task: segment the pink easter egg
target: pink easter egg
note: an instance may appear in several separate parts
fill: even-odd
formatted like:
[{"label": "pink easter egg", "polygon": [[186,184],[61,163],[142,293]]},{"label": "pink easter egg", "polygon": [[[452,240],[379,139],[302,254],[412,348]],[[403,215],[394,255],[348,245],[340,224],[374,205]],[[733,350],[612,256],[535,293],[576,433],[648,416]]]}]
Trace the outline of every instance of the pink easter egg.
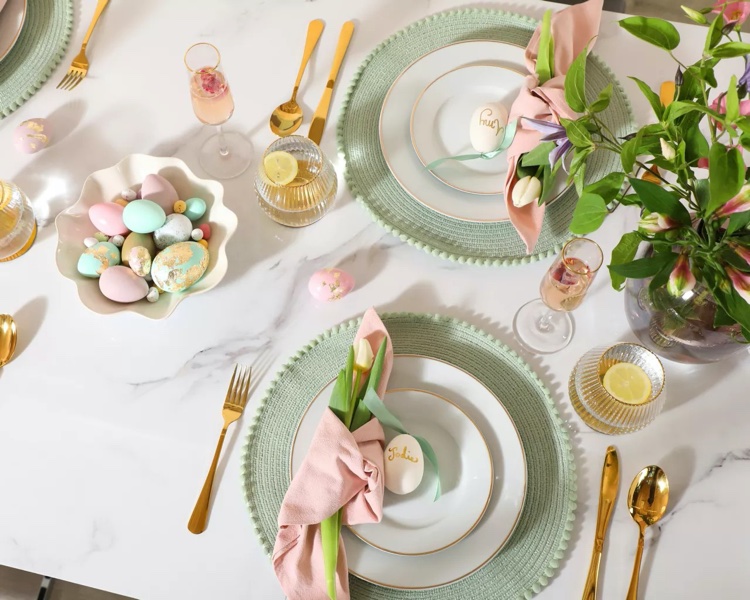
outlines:
[{"label": "pink easter egg", "polygon": [[150,200],[158,204],[164,209],[166,214],[172,214],[174,204],[179,198],[177,192],[170,182],[163,177],[157,174],[150,174],[145,177],[140,190],[140,196],[141,198]]},{"label": "pink easter egg", "polygon": [[130,230],[124,225],[123,218],[123,213],[124,207],[116,203],[110,202],[103,202],[92,205],[88,213],[91,221],[98,230],[110,236],[127,234]]},{"label": "pink easter egg", "polygon": [[20,152],[27,154],[33,154],[47,147],[50,140],[50,128],[46,120],[41,118],[37,118],[24,121],[14,130],[13,141],[15,148]]},{"label": "pink easter egg", "polygon": [[311,277],[308,283],[308,289],[311,294],[316,300],[323,301],[334,301],[339,300],[347,295],[354,287],[355,282],[353,277],[349,274],[342,270],[334,268],[327,268],[315,272]]},{"label": "pink easter egg", "polygon": [[198,225],[198,229],[200,229],[203,233],[203,239],[208,240],[210,239],[211,235],[211,228],[209,224],[207,223],[203,223],[205,224]]},{"label": "pink easter egg", "polygon": [[149,285],[147,281],[137,275],[128,267],[119,265],[111,267],[102,272],[99,282],[99,286],[101,291],[104,296],[113,301],[121,303],[128,303],[137,301],[145,298],[148,293]]}]

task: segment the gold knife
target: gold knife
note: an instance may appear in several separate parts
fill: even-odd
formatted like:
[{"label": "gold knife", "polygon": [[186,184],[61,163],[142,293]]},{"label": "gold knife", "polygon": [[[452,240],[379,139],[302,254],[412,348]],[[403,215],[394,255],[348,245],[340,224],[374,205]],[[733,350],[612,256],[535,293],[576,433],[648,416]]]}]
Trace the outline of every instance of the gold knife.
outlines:
[{"label": "gold knife", "polygon": [[314,114],[313,118],[309,131],[308,138],[319,145],[321,141],[332,97],[335,82],[353,34],[354,30],[354,22],[348,21],[342,27],[334,59],[325,90]]},{"label": "gold knife", "polygon": [[607,529],[616,499],[619,483],[619,462],[615,446],[609,446],[605,458],[602,474],[595,538],[591,561],[582,599],[587,600],[596,600],[599,569],[602,555],[604,541]]}]

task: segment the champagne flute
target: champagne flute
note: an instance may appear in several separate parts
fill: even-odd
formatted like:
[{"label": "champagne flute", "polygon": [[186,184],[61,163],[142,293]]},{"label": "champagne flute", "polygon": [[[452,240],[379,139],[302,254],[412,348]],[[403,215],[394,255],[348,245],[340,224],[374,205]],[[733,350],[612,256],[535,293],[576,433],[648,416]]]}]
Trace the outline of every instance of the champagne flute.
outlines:
[{"label": "champagne flute", "polygon": [[183,57],[189,74],[189,82],[193,109],[196,116],[202,123],[217,127],[217,133],[206,140],[200,150],[199,157],[200,164],[209,175],[218,179],[228,179],[238,176],[249,167],[253,153],[252,144],[245,136],[237,132],[225,132],[222,126],[234,113],[234,102],[228,82],[220,65],[221,57],[217,48],[209,43],[201,42],[190,46]]},{"label": "champagne flute", "polygon": [[586,238],[576,238],[567,242],[543,278],[540,287],[541,298],[531,301],[520,308],[515,316],[513,326],[516,337],[525,348],[536,353],[554,353],[566,347],[572,338],[574,331],[574,324],[569,312],[579,307],[603,262],[603,252],[596,242]]}]

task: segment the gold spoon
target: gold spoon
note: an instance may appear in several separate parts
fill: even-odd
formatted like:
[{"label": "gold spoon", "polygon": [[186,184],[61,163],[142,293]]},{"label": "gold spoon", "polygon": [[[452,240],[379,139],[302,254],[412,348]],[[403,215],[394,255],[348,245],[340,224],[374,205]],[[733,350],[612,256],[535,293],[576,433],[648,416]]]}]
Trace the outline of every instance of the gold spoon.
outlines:
[{"label": "gold spoon", "polygon": [[628,495],[628,508],[633,519],[639,527],[639,538],[632,577],[626,600],[637,600],[640,567],[644,546],[644,537],[646,528],[657,522],[666,512],[669,496],[669,483],[666,475],[660,467],[653,465],[645,468],[633,479]]},{"label": "gold spoon", "polygon": [[0,367],[6,365],[12,358],[15,351],[17,340],[17,333],[15,321],[10,315],[4,314],[0,314]]},{"label": "gold spoon", "polygon": [[301,125],[303,118],[303,111],[296,101],[296,97],[300,86],[301,80],[311,55],[317,44],[324,28],[324,22],[320,20],[313,20],[309,24],[303,57],[292,94],[291,99],[277,107],[273,112],[270,119],[270,127],[273,133],[281,137],[294,133]]}]

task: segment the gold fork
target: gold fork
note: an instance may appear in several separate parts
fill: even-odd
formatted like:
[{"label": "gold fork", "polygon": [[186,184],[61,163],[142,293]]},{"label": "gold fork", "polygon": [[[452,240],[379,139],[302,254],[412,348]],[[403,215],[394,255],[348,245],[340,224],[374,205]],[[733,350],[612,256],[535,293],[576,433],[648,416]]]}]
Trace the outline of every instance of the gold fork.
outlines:
[{"label": "gold fork", "polygon": [[67,73],[59,83],[57,89],[73,90],[86,76],[89,69],[89,63],[85,53],[85,50],[94,29],[104,9],[110,0],[99,0],[93,17],[85,36],[79,54],[74,58],[70,67]]},{"label": "gold fork", "polygon": [[248,399],[252,368],[236,365],[229,386],[222,412],[224,423],[210,469],[188,524],[189,531],[195,534],[200,534],[206,529],[208,513],[212,487],[225,436],[229,425],[240,418]]}]

